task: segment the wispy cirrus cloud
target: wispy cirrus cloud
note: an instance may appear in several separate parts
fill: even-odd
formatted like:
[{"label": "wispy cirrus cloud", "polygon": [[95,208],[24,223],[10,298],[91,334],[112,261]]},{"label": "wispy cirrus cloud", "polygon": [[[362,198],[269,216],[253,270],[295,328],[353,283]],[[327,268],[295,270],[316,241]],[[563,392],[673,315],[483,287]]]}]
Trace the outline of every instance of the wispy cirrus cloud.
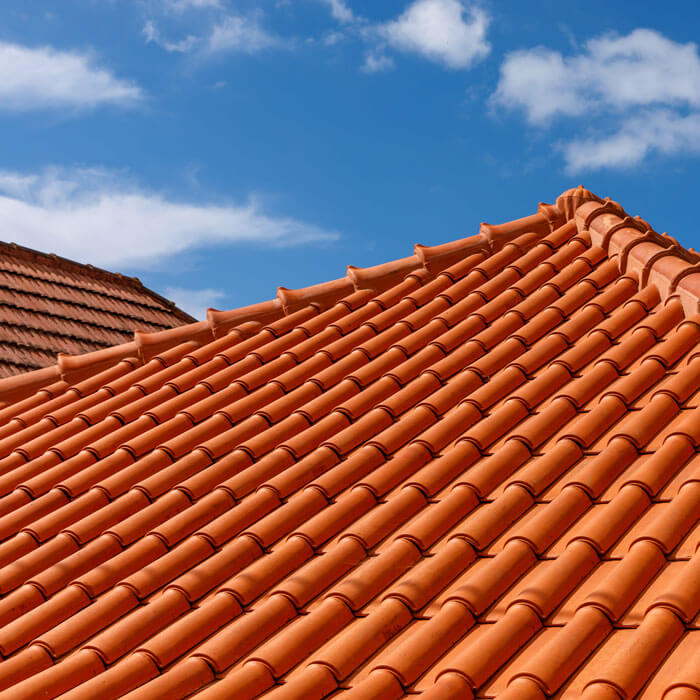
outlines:
[{"label": "wispy cirrus cloud", "polygon": [[218,23],[214,25],[205,41],[206,50],[213,53],[225,51],[233,51],[251,54],[258,53],[268,49],[288,48],[294,43],[293,39],[283,38],[267,30],[256,15],[242,16],[229,14],[223,17]]},{"label": "wispy cirrus cloud", "polygon": [[321,2],[328,6],[331,12],[331,15],[337,20],[341,22],[352,22],[357,19],[355,14],[345,0],[321,0]]},{"label": "wispy cirrus cloud", "polygon": [[183,38],[176,41],[170,41],[162,37],[160,31],[152,20],[147,20],[142,31],[147,43],[153,43],[157,44],[167,51],[173,53],[186,53],[190,51],[200,42],[200,38],[191,34],[187,35]]},{"label": "wispy cirrus cloud", "polygon": [[259,198],[252,197],[244,203],[197,202],[178,199],[135,185],[119,173],[100,168],[49,168],[34,174],[0,170],[0,218],[3,222],[3,237],[20,244],[112,269],[158,266],[173,255],[207,246],[243,243],[263,245],[296,245],[337,239],[337,233],[296,219],[266,212]]},{"label": "wispy cirrus cloud", "polygon": [[131,106],[144,99],[144,91],[135,82],[117,77],[108,69],[100,66],[95,57],[87,52],[57,50],[49,46],[31,47],[15,43],[0,42],[0,109],[12,111],[26,111],[51,108],[91,109],[104,105]]},{"label": "wispy cirrus cloud", "polygon": [[221,0],[162,0],[162,4],[165,9],[172,12],[181,13],[193,9],[204,9],[221,8],[222,4]]},{"label": "wispy cirrus cloud", "polygon": [[[268,50],[290,48],[296,44],[293,38],[279,36],[265,26],[263,12],[259,10],[246,13],[236,11],[220,0],[164,0],[160,7],[161,14],[158,18],[151,16],[145,22],[142,33],[147,43],[154,43],[170,53],[197,53],[201,56],[212,55],[226,52],[233,53],[256,54]],[[164,21],[170,31],[164,32],[160,26]],[[187,32],[180,32],[186,26]]]},{"label": "wispy cirrus cloud", "polygon": [[[503,61],[498,85],[491,104],[522,113],[529,124],[544,128],[557,121],[567,124],[577,133],[562,146],[567,170],[573,172],[610,167],[629,167],[638,164],[652,153],[668,155],[700,151],[700,58],[696,44],[678,43],[653,30],[639,28],[624,36],[608,34],[588,40],[580,52],[570,55],[542,47],[510,53]],[[590,116],[607,125],[607,129],[590,127]]]},{"label": "wispy cirrus cloud", "polygon": [[394,59],[380,52],[368,52],[362,65],[361,70],[368,73],[378,73],[392,70],[395,66]]}]

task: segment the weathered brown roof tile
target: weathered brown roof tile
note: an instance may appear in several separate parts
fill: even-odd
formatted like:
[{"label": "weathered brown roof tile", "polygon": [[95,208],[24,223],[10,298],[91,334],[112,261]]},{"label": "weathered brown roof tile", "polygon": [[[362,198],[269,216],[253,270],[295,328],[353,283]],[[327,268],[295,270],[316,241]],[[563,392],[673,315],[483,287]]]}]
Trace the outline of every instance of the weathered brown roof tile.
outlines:
[{"label": "weathered brown roof tile", "polygon": [[190,323],[194,320],[167,300],[143,286],[139,280],[12,244],[0,243],[0,377],[6,377],[55,364],[57,353],[79,355],[127,341],[133,337],[134,330],[152,332]]}]

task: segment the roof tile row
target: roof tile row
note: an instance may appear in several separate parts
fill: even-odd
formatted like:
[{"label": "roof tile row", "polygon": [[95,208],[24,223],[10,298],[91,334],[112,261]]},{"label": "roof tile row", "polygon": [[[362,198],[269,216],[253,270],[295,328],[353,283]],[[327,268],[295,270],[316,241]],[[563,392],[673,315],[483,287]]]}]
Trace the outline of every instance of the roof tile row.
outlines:
[{"label": "roof tile row", "polygon": [[[0,655],[0,697],[154,697],[243,698],[378,697],[631,698],[682,700],[684,691],[700,692],[692,650],[699,621],[700,426],[695,413],[700,385],[700,321],[688,301],[694,272],[678,273],[675,258],[691,269],[695,257],[625,218],[619,207],[577,188],[528,218],[497,227],[483,225],[481,236],[432,249],[417,246],[414,257],[366,270],[349,269],[348,278],[305,290],[281,290],[276,301],[242,311],[211,314],[207,323],[139,339],[113,352],[110,360],[77,359],[79,382],[64,370],[61,381],[32,395],[33,377],[0,414]],[[675,275],[668,286],[654,280],[662,261]]]}]

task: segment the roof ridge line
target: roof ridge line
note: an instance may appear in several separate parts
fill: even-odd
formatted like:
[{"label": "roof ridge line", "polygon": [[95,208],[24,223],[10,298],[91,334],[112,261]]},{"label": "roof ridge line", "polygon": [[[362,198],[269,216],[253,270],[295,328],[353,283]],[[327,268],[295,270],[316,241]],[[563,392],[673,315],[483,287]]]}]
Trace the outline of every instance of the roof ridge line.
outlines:
[{"label": "roof ridge line", "polygon": [[490,254],[497,252],[506,244],[526,232],[534,232],[544,236],[566,222],[554,205],[540,203],[537,212],[533,215],[499,225],[482,223],[478,234],[434,246],[414,245],[414,255],[363,268],[349,265],[345,277],[296,289],[278,286],[276,298],[268,301],[227,311],[208,309],[207,320],[214,327],[249,321],[266,321],[268,315],[280,318],[311,304],[322,306],[330,305],[354,291],[367,290],[382,292],[415,270],[422,269],[431,274],[436,274],[467,255],[479,252]]},{"label": "roof ridge line", "polygon": [[[657,233],[647,221],[638,216],[630,217],[619,203],[608,198],[603,199],[593,196],[577,204],[572,217],[575,221],[579,233],[589,233],[592,244],[601,247],[609,258],[616,261],[620,273],[636,277],[640,289],[654,284],[660,293],[662,304],[672,297],[679,297],[685,317],[700,313],[700,254],[691,248],[686,249],[674,238],[665,233]],[[584,189],[580,186],[564,194],[579,193]]]}]

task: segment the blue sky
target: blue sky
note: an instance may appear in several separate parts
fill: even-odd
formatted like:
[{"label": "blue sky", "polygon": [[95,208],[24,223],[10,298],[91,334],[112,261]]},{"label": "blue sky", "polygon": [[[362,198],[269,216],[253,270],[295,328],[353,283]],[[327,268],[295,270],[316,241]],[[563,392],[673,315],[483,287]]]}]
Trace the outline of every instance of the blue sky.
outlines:
[{"label": "blue sky", "polygon": [[695,43],[700,13],[697,2],[674,2],[672,12],[661,11],[657,1],[603,2],[424,0],[68,0],[55,2],[7,0],[0,5],[0,212],[2,238],[135,276],[201,318],[206,307],[231,308],[272,298],[278,285],[295,288],[343,276],[347,265],[365,266],[412,254],[413,243],[435,244],[476,233],[480,221],[499,222],[532,213],[540,200],[552,201],[561,191],[581,183],[601,196],[609,196],[689,247],[700,247],[696,211],[700,148],[700,56]]}]

